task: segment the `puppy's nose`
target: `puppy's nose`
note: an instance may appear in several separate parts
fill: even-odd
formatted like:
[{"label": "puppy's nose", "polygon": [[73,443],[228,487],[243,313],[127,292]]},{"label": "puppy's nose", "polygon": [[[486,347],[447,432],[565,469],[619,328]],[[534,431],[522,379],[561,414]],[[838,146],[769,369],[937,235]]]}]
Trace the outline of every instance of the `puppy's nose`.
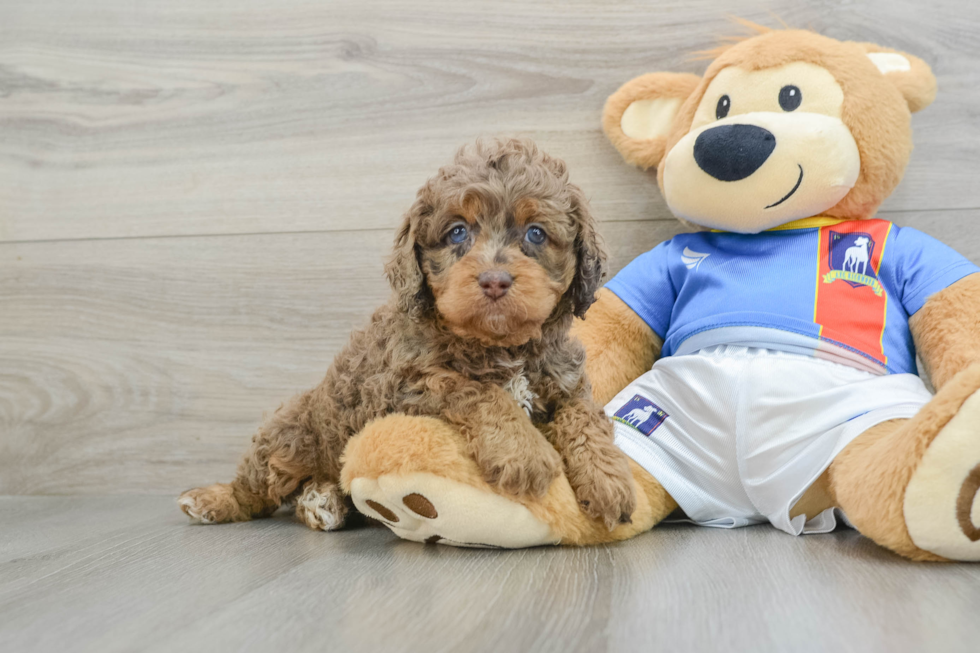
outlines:
[{"label": "puppy's nose", "polygon": [[493,270],[481,273],[478,278],[478,282],[484,293],[488,297],[492,299],[498,299],[502,297],[506,294],[513,283],[513,278],[509,273],[498,270]]},{"label": "puppy's nose", "polygon": [[764,164],[776,146],[775,136],[765,128],[746,124],[720,125],[706,130],[697,137],[694,147],[694,158],[699,167],[708,174],[721,181],[737,181],[748,177]]}]

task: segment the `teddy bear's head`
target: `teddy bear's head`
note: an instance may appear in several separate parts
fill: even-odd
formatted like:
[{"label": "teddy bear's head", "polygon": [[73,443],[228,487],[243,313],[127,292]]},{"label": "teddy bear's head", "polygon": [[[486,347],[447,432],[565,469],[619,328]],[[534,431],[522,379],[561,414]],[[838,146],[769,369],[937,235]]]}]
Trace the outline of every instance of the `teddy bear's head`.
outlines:
[{"label": "teddy bear's head", "polygon": [[603,117],[604,131],[627,162],[645,169],[656,167],[659,186],[671,210],[680,218],[700,226],[752,234],[799,219],[821,215],[850,219],[869,219],[901,179],[912,148],[911,113],[929,105],[935,97],[936,81],[928,65],[916,57],[872,44],[839,41],[804,30],[769,30],[720,50],[702,78],[692,74],[650,73],[627,82],[607,100]]}]

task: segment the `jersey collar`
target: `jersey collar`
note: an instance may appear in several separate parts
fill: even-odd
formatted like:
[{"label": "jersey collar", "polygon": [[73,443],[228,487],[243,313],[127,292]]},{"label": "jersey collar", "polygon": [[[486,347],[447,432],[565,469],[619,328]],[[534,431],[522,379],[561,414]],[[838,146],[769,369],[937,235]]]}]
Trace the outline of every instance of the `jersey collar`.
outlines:
[{"label": "jersey collar", "polygon": [[[800,229],[817,228],[836,225],[848,221],[847,219],[827,216],[816,216],[795,220],[787,223],[770,229],[764,230],[769,232],[774,231],[778,231]],[[725,230],[713,229],[710,232],[717,233],[725,233]]]}]

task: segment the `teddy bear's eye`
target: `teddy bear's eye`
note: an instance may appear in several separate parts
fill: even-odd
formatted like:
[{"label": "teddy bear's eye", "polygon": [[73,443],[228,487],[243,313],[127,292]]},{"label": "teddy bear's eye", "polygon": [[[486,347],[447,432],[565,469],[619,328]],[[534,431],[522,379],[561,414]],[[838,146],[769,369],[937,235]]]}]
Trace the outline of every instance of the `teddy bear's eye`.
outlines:
[{"label": "teddy bear's eye", "polygon": [[787,85],[782,88],[779,93],[779,103],[781,108],[785,111],[789,112],[793,111],[799,107],[802,101],[802,94],[798,87],[791,85]]},{"label": "teddy bear's eye", "polygon": [[730,97],[726,94],[719,99],[716,108],[716,119],[721,119],[727,116],[729,112],[731,104]]}]

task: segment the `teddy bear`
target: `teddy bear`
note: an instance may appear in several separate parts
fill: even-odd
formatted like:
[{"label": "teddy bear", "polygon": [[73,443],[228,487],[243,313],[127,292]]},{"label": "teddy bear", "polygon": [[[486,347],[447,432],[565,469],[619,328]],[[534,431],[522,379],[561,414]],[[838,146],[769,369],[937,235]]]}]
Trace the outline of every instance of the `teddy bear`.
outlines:
[{"label": "teddy bear", "polygon": [[[931,104],[937,84],[928,64],[911,55],[869,43],[844,42],[804,30],[758,28],[756,34],[716,49],[704,75],[652,73],[632,79],[608,98],[601,121],[606,135],[628,164],[653,170],[668,208],[690,229],[633,260],[598,292],[595,303],[572,331],[585,347],[593,394],[614,424],[617,445],[629,456],[637,504],[631,520],[610,530],[581,511],[566,477],[558,477],[543,496],[513,496],[485,482],[458,432],[438,419],[391,415],[367,425],[346,447],[341,481],[360,511],[381,521],[402,539],[456,545],[512,548],[554,544],[585,545],[629,539],[671,516],[719,529],[766,523],[793,535],[831,532],[841,520],[878,544],[911,560],[980,560],[980,269],[946,245],[918,231],[874,217],[879,206],[899,183],[912,150],[911,114]],[[916,357],[920,359],[936,394],[917,375]]]}]

